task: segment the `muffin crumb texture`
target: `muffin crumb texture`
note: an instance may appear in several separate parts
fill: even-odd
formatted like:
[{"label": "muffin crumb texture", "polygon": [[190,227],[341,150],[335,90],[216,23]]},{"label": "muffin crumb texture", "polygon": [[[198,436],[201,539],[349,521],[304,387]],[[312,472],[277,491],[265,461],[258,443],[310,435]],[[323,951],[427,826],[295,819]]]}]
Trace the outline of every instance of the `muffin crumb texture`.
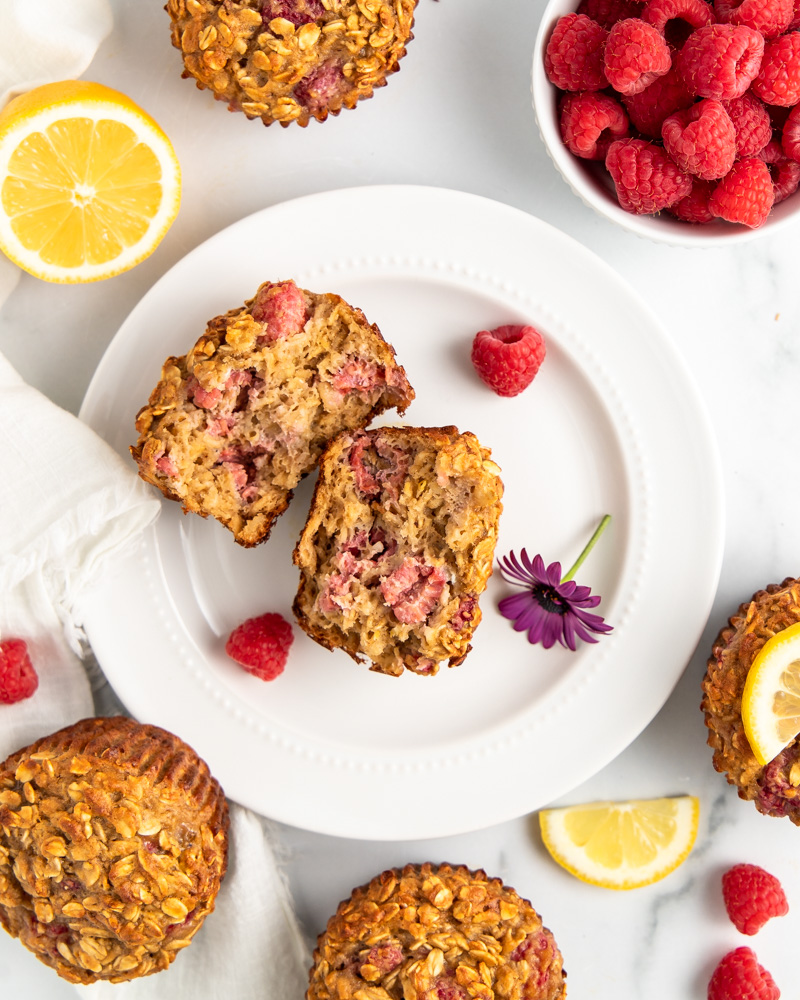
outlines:
[{"label": "muffin crumb texture", "polygon": [[318,942],[306,1000],[506,1000],[559,1000],[566,996],[566,976],[555,940],[531,905],[499,880],[461,866],[423,864],[385,871],[341,903]]},{"label": "muffin crumb texture", "polygon": [[747,675],[755,658],[767,641],[778,632],[800,621],[800,580],[790,577],[755,593],[750,601],[742,604],[714,642],[703,684],[702,707],[709,732],[708,743],[714,750],[713,761],[715,769],[726,774],[729,783],[735,785],[741,798],[753,801],[759,812],[776,817],[787,816],[795,825],[800,825],[800,742],[796,739],[766,766],[761,766],[753,754],[746,736],[742,720],[742,696]]},{"label": "muffin crumb texture", "polygon": [[237,542],[248,548],[267,539],[276,518],[285,510],[299,481],[314,468],[324,447],[340,430],[361,428],[376,415],[393,406],[402,413],[415,396],[402,367],[396,363],[393,349],[361,312],[337,295],[311,293],[288,281],[264,282],[244,305],[210,321],[205,332],[186,356],[168,358],[147,404],[137,414],[138,443],[130,449],[143,479],[159,488],[167,498],[179,501],[185,510],[216,518],[232,532]]},{"label": "muffin crumb texture", "polygon": [[293,556],[302,574],[293,608],[299,624],[310,636],[329,649],[342,648],[354,659],[370,661],[372,670],[399,677],[405,670],[432,677],[443,663],[459,665],[470,650],[470,640],[482,616],[478,603],[492,570],[503,490],[499,469],[473,434],[449,426],[440,428],[388,427],[336,436],[324,453],[310,514]]},{"label": "muffin crumb texture", "polygon": [[285,127],[294,122],[305,127],[312,118],[321,121],[372,96],[375,89],[386,85],[387,77],[396,71],[411,39],[416,0],[202,0],[168,0],[166,8],[171,20],[172,44],[182,52],[185,77],[194,77],[199,88],[212,90],[215,98],[227,103],[231,111],[242,111],[249,119],[260,118],[266,126],[276,121]]},{"label": "muffin crumb texture", "polygon": [[0,924],[45,963],[70,983],[121,982],[167,969],[180,949],[188,946],[213,906],[226,867],[228,814],[224,795],[202,760],[186,744],[165,730],[119,717],[88,719],[53,734],[12,755],[0,767]]}]

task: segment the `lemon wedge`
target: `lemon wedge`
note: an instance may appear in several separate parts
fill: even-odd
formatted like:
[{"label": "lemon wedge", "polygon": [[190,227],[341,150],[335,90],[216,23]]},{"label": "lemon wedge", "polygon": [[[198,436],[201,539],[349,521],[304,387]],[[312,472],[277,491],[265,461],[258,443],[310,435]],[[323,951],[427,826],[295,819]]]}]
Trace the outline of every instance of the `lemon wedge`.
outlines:
[{"label": "lemon wedge", "polygon": [[68,81],[41,86],[12,100],[0,114],[0,250],[27,272],[47,281],[81,283],[104,279],[131,268],[152,253],[173,222],[180,204],[181,180],[179,163],[170,141],[154,120],[125,95],[99,84],[82,81]]},{"label": "lemon wedge", "polygon": [[747,676],[742,697],[742,717],[745,733],[756,758],[762,767],[775,758],[800,732],[800,622],[778,632],[767,641],[754,659]]},{"label": "lemon wedge", "polygon": [[612,889],[631,889],[647,885],[662,879],[681,864],[689,854],[697,836],[700,802],[695,796],[685,796],[619,802],[599,802],[539,811],[540,827],[545,846],[555,861],[582,881]]}]

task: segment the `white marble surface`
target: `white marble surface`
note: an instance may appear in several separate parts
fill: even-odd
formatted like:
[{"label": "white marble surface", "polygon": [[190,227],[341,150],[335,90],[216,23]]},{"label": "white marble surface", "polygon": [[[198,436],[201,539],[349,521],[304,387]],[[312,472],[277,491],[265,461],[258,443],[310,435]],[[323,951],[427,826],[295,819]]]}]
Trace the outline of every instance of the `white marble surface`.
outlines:
[{"label": "white marble surface", "polygon": [[[424,859],[465,862],[501,876],[532,899],[563,949],[572,998],[678,1000],[704,997],[710,972],[725,950],[751,943],[788,998],[795,995],[795,945],[800,918],[799,832],[787,822],[762,818],[714,773],[699,709],[700,682],[711,641],[728,614],[757,588],[799,571],[800,527],[792,512],[800,488],[793,403],[800,374],[797,226],[735,249],[691,251],[645,243],[593,215],[574,197],[556,173],[539,141],[529,101],[530,56],[542,3],[525,0],[419,0],[415,39],[401,71],[375,99],[319,128],[266,130],[226,111],[179,76],[179,58],[170,46],[166,15],[157,2],[113,0],[116,27],[85,76],[125,91],[155,116],[173,139],[184,169],[184,202],[178,219],[156,254],[133,271],[104,283],[81,287],[49,286],[25,276],[0,315],[0,348],[26,378],[63,406],[76,411],[93,370],[124,317],[156,279],[201,240],[256,209],[304,194],[338,187],[389,182],[429,184],[475,192],[517,206],[557,226],[599,254],[648,300],[683,355],[708,405],[722,456],[727,497],[726,548],[719,589],[705,633],[676,690],[660,714],[627,751],[563,802],[690,792],[701,798],[702,820],[696,848],[681,869],[656,886],[621,894],[595,888],[572,879],[547,858],[533,816],[441,841],[365,844],[279,827],[297,909],[309,936],[319,932],[340,898],[384,867]],[[738,934],[724,913],[718,884],[722,870],[738,860],[764,864],[784,881],[793,911],[749,940]],[[35,998],[74,997],[73,991],[4,934],[0,939],[0,993]],[[226,976],[222,970],[207,996],[223,996]],[[530,761],[531,778],[552,762]]]}]

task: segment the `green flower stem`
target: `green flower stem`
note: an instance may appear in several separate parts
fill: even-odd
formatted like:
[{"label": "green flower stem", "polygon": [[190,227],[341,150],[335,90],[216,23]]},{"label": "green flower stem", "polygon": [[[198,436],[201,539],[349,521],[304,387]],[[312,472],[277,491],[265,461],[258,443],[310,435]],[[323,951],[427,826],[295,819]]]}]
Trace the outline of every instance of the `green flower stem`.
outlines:
[{"label": "green flower stem", "polygon": [[601,520],[598,526],[576,561],[566,574],[562,577],[561,584],[570,580],[580,568],[587,557],[604,531],[611,519],[611,515],[606,514]]}]

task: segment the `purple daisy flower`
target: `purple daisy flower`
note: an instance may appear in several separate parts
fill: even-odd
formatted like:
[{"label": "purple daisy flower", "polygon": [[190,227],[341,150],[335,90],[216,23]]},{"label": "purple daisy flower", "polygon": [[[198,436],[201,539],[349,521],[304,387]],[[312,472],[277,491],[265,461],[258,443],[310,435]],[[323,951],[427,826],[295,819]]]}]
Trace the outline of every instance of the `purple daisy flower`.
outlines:
[{"label": "purple daisy flower", "polygon": [[558,642],[572,650],[576,651],[576,638],[591,643],[598,642],[594,635],[610,632],[612,628],[602,617],[586,610],[597,606],[601,599],[599,595],[592,595],[589,587],[579,586],[571,577],[580,566],[609,520],[607,515],[571,570],[563,578],[560,563],[555,562],[546,567],[540,554],[531,559],[523,547],[519,559],[513,551],[501,559],[501,572],[505,580],[513,585],[526,587],[525,591],[505,598],[499,602],[499,610],[504,617],[513,621],[515,631],[528,631],[528,641],[533,644],[540,643],[548,649]]}]

